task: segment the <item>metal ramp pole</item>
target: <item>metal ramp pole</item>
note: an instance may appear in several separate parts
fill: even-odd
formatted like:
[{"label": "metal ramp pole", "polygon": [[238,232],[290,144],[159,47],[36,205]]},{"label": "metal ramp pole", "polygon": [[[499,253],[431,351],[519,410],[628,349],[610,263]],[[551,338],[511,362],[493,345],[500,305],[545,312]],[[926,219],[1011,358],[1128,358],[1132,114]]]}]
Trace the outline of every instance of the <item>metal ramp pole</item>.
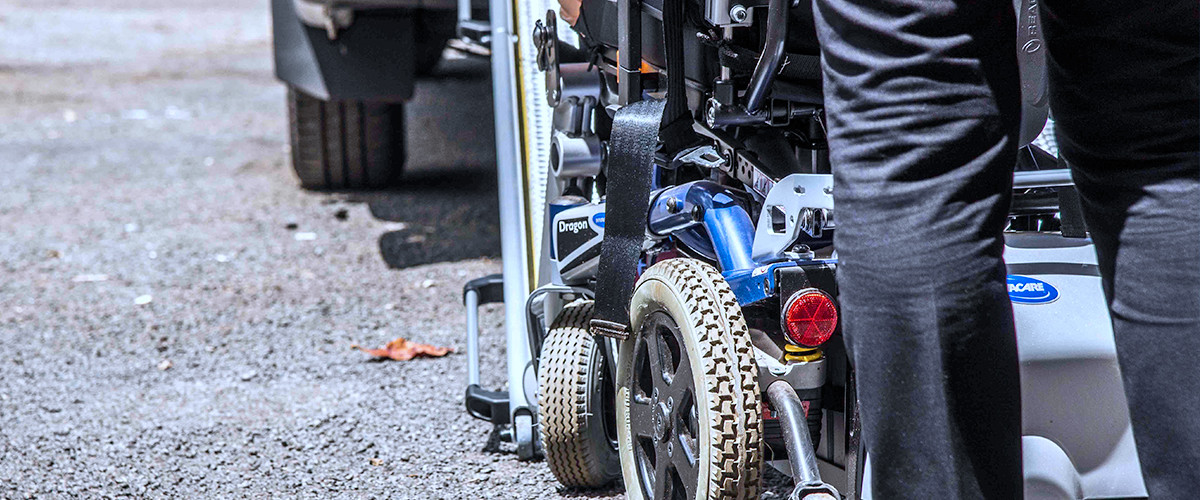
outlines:
[{"label": "metal ramp pole", "polygon": [[[529,252],[526,239],[525,208],[523,203],[522,160],[519,125],[517,76],[513,8],[509,0],[490,0],[491,37],[491,62],[493,81],[498,180],[504,290],[509,410],[519,457],[528,460],[536,455],[534,428],[535,409],[527,388],[529,380],[528,371],[532,370],[531,355],[523,306],[531,290],[527,259]],[[536,374],[532,374],[532,389],[536,392]]]}]

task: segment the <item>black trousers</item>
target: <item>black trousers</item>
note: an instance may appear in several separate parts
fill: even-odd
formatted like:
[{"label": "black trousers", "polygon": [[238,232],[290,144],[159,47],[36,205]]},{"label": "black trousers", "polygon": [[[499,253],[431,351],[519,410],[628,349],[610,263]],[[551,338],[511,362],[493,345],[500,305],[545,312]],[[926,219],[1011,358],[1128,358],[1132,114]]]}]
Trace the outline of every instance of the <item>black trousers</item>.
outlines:
[{"label": "black trousers", "polygon": [[[1011,309],[1006,290],[1001,237],[1009,206],[1020,110],[1013,1],[1007,0],[817,0],[814,6],[824,59],[826,104],[835,181],[839,275],[844,330],[857,375],[865,443],[873,462],[874,490],[880,498],[1021,498],[1022,492],[1018,363]],[[1197,0],[1042,0],[1041,13],[1051,73],[1051,108],[1062,155],[1071,163],[1099,260],[1142,466],[1152,498],[1192,498],[1200,486],[1200,136],[1200,27]]]}]

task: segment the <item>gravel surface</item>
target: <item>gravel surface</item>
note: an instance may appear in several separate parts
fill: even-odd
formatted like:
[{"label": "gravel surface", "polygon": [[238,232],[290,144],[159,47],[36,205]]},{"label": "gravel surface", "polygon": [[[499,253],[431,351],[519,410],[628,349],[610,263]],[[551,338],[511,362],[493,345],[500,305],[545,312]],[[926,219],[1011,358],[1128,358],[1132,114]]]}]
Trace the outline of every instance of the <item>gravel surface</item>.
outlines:
[{"label": "gravel surface", "polygon": [[[0,497],[369,497],[456,498],[613,497],[621,493],[561,491],[543,462],[519,462],[513,454],[483,452],[490,426],[467,416],[462,407],[466,360],[460,355],[403,362],[373,362],[351,345],[379,346],[396,337],[465,349],[461,286],[467,280],[500,270],[489,74],[486,61],[453,58],[420,85],[409,112],[411,153],[404,186],[369,194],[301,192],[288,165],[284,87],[273,78],[268,3],[212,0],[0,1],[0,190]],[[500,388],[503,358],[500,311],[492,308],[484,315],[485,384]]]}]

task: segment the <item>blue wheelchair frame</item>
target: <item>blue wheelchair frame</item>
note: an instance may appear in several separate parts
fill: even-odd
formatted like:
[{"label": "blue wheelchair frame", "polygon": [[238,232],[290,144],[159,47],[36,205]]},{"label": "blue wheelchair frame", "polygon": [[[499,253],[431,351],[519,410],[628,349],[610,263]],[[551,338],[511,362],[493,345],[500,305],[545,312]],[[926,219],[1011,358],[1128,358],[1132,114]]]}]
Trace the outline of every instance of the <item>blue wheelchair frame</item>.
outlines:
[{"label": "blue wheelchair frame", "polygon": [[755,233],[755,225],[745,207],[738,200],[743,196],[728,187],[706,180],[699,180],[660,189],[652,199],[648,217],[648,229],[654,236],[672,236],[696,253],[716,261],[721,272],[742,306],[758,302],[772,296],[777,288],[775,271],[780,268],[797,266],[803,263],[835,264],[837,259],[794,259],[757,261],[751,257]]}]

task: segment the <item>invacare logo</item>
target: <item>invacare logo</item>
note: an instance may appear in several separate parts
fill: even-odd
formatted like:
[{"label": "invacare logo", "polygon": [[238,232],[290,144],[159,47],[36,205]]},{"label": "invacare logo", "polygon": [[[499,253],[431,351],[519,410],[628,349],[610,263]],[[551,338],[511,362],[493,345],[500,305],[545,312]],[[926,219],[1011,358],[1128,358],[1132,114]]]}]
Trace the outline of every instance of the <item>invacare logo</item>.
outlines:
[{"label": "invacare logo", "polygon": [[1008,293],[1012,302],[1026,304],[1042,304],[1052,302],[1059,297],[1059,293],[1057,289],[1048,283],[1037,279],[1018,275],[1009,275],[1007,278]]}]

